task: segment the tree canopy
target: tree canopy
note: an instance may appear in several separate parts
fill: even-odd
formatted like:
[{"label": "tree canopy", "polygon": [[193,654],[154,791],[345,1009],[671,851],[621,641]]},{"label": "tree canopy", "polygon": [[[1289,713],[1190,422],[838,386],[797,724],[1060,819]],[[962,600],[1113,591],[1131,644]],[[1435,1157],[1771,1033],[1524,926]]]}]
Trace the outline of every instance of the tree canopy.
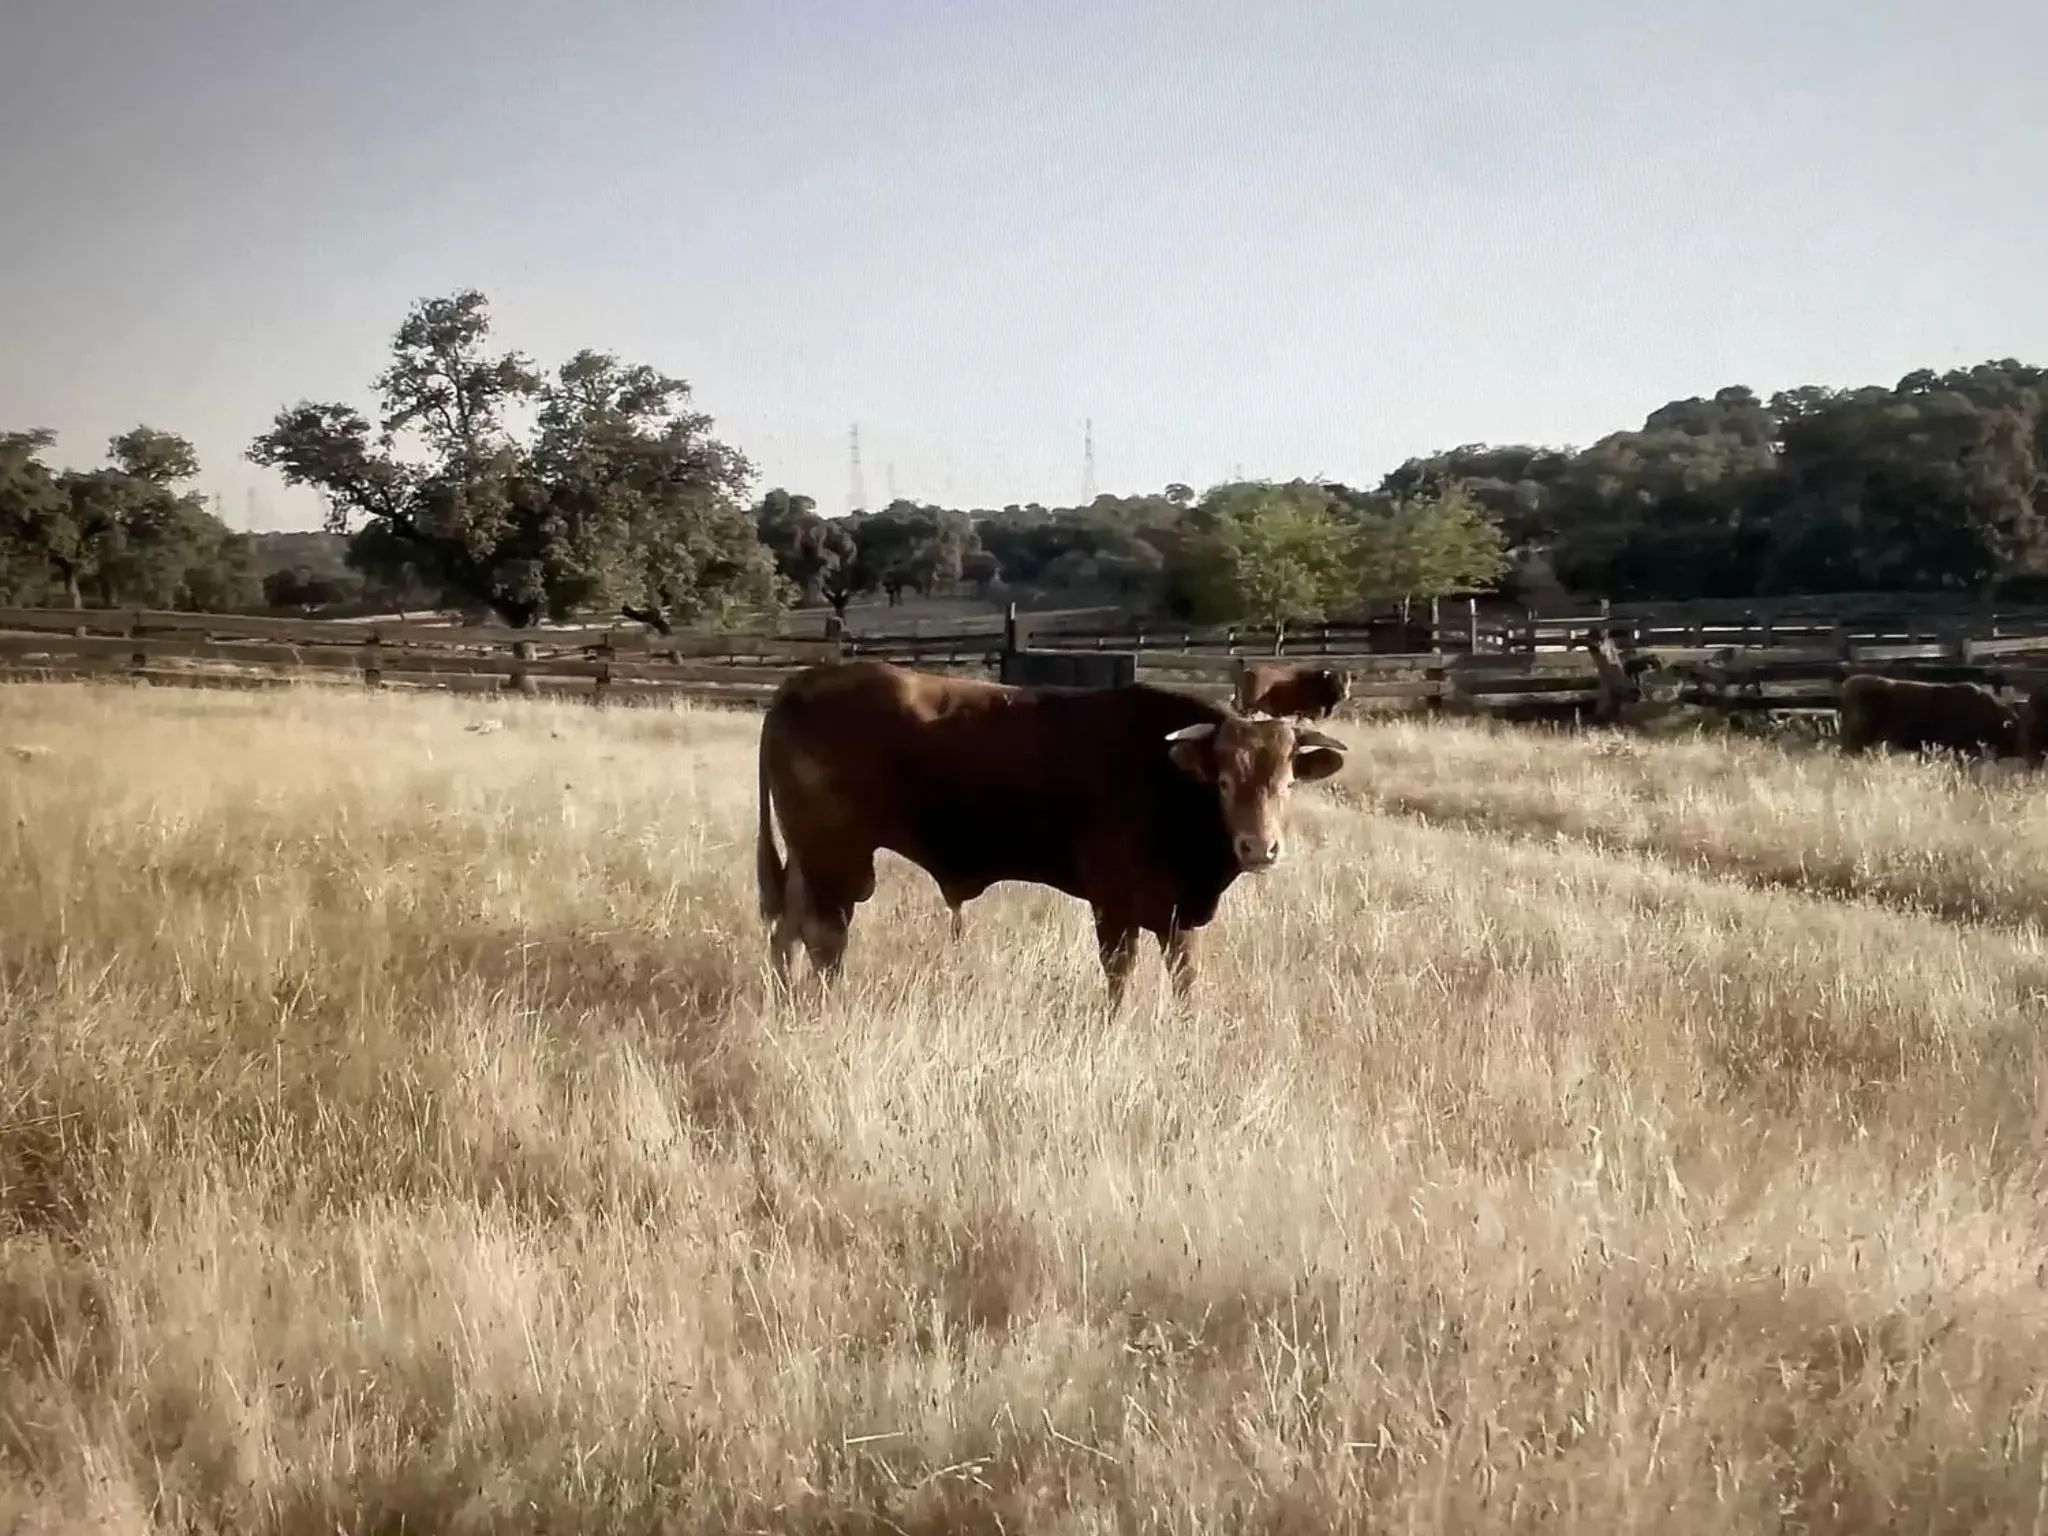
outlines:
[{"label": "tree canopy", "polygon": [[1081,506],[949,507],[908,498],[834,518],[790,485],[753,494],[754,468],[693,403],[690,385],[653,367],[585,348],[548,370],[494,342],[484,295],[469,289],[415,303],[394,334],[369,406],[303,400],[280,411],[246,456],[325,498],[327,534],[243,536],[226,529],[192,488],[200,467],[188,441],[145,425],[110,440],[101,466],[53,469],[48,431],[0,432],[0,584],[8,601],[203,607],[371,605],[487,607],[512,624],[618,612],[657,626],[773,610],[958,593],[1160,610],[1190,618],[1285,625],[1382,601],[1503,590],[1520,598],[1733,599],[1856,591],[2048,593],[2048,372],[2009,359],[1862,388],[1797,387],[1763,398],[1742,385],[1672,402],[1585,447],[1470,443],[1407,460],[1369,487],[1293,478],[1098,496]]},{"label": "tree canopy", "polygon": [[415,304],[393,339],[391,364],[373,383],[380,407],[375,423],[349,404],[302,401],[281,411],[247,456],[325,495],[331,531],[353,535],[352,564],[388,578],[402,575],[490,609],[513,626],[611,608],[660,624],[777,605],[781,580],[742,499],[753,472],[742,453],[713,436],[711,418],[689,408],[690,388],[683,380],[586,348],[544,376],[519,352],[494,350],[484,295],[467,290]]},{"label": "tree canopy", "polygon": [[2048,373],[2011,359],[1941,374],[1916,370],[1891,387],[1792,389],[1762,399],[1743,386],[1671,403],[1651,413],[1639,429],[1611,434],[1582,450],[1473,444],[1409,461],[1386,477],[1391,490],[1460,482],[1503,527],[1525,580],[1625,598],[1743,597],[1852,591],[1977,591],[2036,587],[2048,573]]},{"label": "tree canopy", "polygon": [[127,606],[207,611],[256,605],[262,600],[258,571],[247,538],[228,529],[187,484],[199,472],[196,456],[188,441],[146,425],[110,439],[105,466],[87,470],[53,470],[45,460],[56,439],[45,429],[0,434],[0,585],[8,602],[24,605]]}]

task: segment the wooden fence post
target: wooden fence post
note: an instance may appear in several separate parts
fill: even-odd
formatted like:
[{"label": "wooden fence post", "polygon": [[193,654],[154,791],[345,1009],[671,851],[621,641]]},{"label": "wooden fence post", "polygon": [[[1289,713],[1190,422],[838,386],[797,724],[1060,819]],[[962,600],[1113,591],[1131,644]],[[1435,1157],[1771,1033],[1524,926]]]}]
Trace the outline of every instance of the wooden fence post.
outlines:
[{"label": "wooden fence post", "polygon": [[139,675],[146,671],[147,657],[141,611],[137,610],[129,615],[128,636],[132,647],[130,659],[131,673]]},{"label": "wooden fence post", "polygon": [[359,661],[363,681],[366,686],[374,688],[381,686],[381,644],[379,634],[373,629],[365,634]]},{"label": "wooden fence post", "polygon": [[1477,598],[1467,598],[1468,640],[1468,648],[1475,655],[1480,651],[1480,625]]},{"label": "wooden fence post", "polygon": [[513,664],[508,684],[513,690],[523,694],[534,694],[538,692],[537,683],[526,667],[533,659],[533,643],[528,640],[513,641]]}]

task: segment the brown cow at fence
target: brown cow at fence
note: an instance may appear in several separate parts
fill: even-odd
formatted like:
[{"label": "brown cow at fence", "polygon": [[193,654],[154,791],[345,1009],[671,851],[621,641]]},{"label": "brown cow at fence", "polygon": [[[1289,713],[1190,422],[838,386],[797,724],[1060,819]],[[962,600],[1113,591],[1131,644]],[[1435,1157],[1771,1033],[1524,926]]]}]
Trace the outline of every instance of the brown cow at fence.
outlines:
[{"label": "brown cow at fence", "polygon": [[1350,673],[1329,667],[1312,668],[1283,661],[1244,661],[1239,668],[1234,703],[1241,714],[1265,713],[1275,716],[1314,719],[1328,718],[1351,693]]},{"label": "brown cow at fence", "polygon": [[[1343,765],[1345,746],[1317,731],[1272,718],[1246,718],[1219,704],[1142,682],[1104,689],[1035,688],[927,674],[874,660],[806,668],[779,685],[764,720],[759,751],[758,892],[776,977],[784,982],[798,940],[828,982],[840,969],[852,913],[875,889],[875,853],[887,848],[931,874],[958,924],[962,904],[1004,880],[1046,885],[1090,904],[1112,1005],[1121,1000],[1144,931],[1159,941],[1177,993],[1185,996],[1194,980],[1192,941],[1240,874],[1270,869],[1282,855],[1290,786],[1329,777]],[[776,849],[770,806],[789,850],[786,866]]]},{"label": "brown cow at fence", "polygon": [[1842,752],[1856,755],[1875,745],[1906,753],[1934,747],[1972,755],[2017,756],[2023,753],[2022,709],[2016,709],[1999,699],[1992,690],[1978,683],[1942,683],[1861,673],[1844,678],[1837,690],[1838,738]]}]

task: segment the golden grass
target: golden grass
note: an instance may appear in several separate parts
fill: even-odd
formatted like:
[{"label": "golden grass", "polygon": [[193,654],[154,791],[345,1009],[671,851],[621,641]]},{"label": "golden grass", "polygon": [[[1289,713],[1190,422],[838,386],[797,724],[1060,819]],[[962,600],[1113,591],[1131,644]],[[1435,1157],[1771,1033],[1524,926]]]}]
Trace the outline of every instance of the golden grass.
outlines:
[{"label": "golden grass", "polygon": [[1574,839],[1755,883],[1904,906],[1963,920],[2040,923],[2048,917],[2048,781],[2009,762],[1958,763],[1956,759],[1842,758],[1831,744],[1783,747],[1761,740],[1713,735],[1661,741],[1614,732],[1550,733],[1477,723],[1452,731],[1406,722],[1363,736],[1345,783],[1351,802],[1369,809],[1499,834]]},{"label": "golden grass", "polygon": [[1050,892],[1004,887],[975,904],[957,950],[930,883],[895,861],[855,923],[845,988],[825,1001],[769,1002],[751,883],[753,719],[739,715],[49,686],[1,695],[0,761],[0,1527],[122,1531],[1432,1529],[1995,1531],[2041,1528],[2048,1352],[2041,1034],[2048,948],[2030,922],[1975,923],[1842,895],[2025,919],[2041,898],[2043,817],[2028,795],[1894,762],[1848,764],[1731,744],[1619,747],[1454,726],[1361,725],[1338,794],[1304,793],[1291,863],[1225,898],[1193,1015],[1175,1016],[1151,954],[1128,1012],[1108,1020],[1084,911]]}]

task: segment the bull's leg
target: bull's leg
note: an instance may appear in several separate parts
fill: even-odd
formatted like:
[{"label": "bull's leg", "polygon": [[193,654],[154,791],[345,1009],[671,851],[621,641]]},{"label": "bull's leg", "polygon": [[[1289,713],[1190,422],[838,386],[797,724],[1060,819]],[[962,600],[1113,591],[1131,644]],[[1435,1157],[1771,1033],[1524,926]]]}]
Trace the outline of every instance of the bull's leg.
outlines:
[{"label": "bull's leg", "polygon": [[804,927],[803,941],[812,965],[822,980],[828,984],[835,982],[841,974],[847,942],[851,914],[849,910],[843,913],[814,914]]},{"label": "bull's leg", "polygon": [[865,862],[841,858],[823,867],[800,867],[792,860],[784,915],[776,924],[770,944],[777,973],[786,977],[789,955],[800,940],[815,972],[825,984],[836,980],[842,968],[852,913],[859,903],[873,893],[874,883],[871,855]]},{"label": "bull's leg", "polygon": [[1174,926],[1161,936],[1160,941],[1163,957],[1176,997],[1185,1002],[1191,997],[1196,977],[1195,930]]},{"label": "bull's leg", "polygon": [[1098,952],[1107,977],[1109,1006],[1114,1010],[1123,1000],[1138,953],[1139,927],[1120,915],[1114,916],[1098,910],[1095,917]]},{"label": "bull's leg", "polygon": [[852,913],[865,893],[836,878],[815,891],[804,917],[802,940],[813,967],[826,985],[836,981],[841,973]]},{"label": "bull's leg", "polygon": [[963,906],[973,893],[953,887],[941,886],[941,893],[949,912],[951,937],[956,943],[964,938],[964,921]]},{"label": "bull's leg", "polygon": [[790,964],[794,950],[802,935],[808,902],[808,890],[799,864],[792,856],[785,876],[781,908],[771,923],[769,953],[773,983],[780,990],[787,991],[791,983]]},{"label": "bull's leg", "polygon": [[950,916],[951,936],[956,942],[964,939],[964,904],[982,894],[987,888],[987,882],[972,881],[947,883],[942,881],[940,885],[941,894],[948,908]]},{"label": "bull's leg", "polygon": [[770,938],[770,961],[773,978],[778,986],[786,988],[790,983],[790,962],[801,932],[801,922],[796,914],[786,911],[773,922]]}]

